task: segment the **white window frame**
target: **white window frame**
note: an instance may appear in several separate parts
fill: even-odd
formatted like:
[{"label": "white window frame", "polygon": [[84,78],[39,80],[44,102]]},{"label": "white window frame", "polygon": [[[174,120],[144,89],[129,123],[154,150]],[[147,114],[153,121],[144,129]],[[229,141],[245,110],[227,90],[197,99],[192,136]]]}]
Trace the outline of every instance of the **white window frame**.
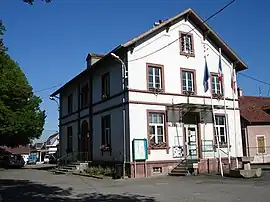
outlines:
[{"label": "white window frame", "polygon": [[[193,93],[195,92],[194,77],[194,73],[193,71],[183,70],[182,71],[182,79],[181,77],[182,81],[182,91],[185,92],[193,92]],[[189,87],[188,80],[189,82],[188,76],[189,72],[191,75],[191,83],[192,81],[191,91],[189,91]],[[183,77],[185,76],[185,83],[186,91],[184,88],[184,81]]]},{"label": "white window frame", "polygon": [[[218,75],[212,75],[211,83],[212,93],[212,94],[223,95],[223,92],[222,85],[218,78]],[[218,93],[218,83],[220,88],[220,93]],[[213,77],[214,79],[214,89],[213,86]]]},{"label": "white window frame", "polygon": [[[101,118],[104,119],[105,124],[104,128],[101,129],[105,131],[101,131],[103,132],[102,133],[104,132],[104,145],[112,144],[111,143],[111,117],[110,115],[106,115]],[[109,117],[110,123],[108,127],[106,127],[107,123],[105,122],[107,122],[106,117]]]},{"label": "white window frame", "polygon": [[[266,150],[266,136],[264,135],[256,135],[256,140],[257,154],[266,154],[267,153]],[[264,139],[264,148],[265,152],[263,153],[259,153],[258,139],[258,137],[263,137]]]},{"label": "white window frame", "polygon": [[[155,79],[156,75],[155,73],[155,69],[158,69],[159,73],[159,77],[160,83],[159,82],[159,89],[162,89],[162,68],[159,66],[152,65],[148,65],[148,89],[150,90],[157,89],[158,87],[155,85],[157,85]],[[150,87],[149,83],[150,85],[149,76],[150,78],[149,69],[153,69],[153,75],[151,76],[153,80],[153,87]]]},{"label": "white window frame", "polygon": [[151,141],[152,137],[155,136],[155,144],[159,144],[158,139],[159,136],[157,131],[159,130],[157,128],[160,126],[162,126],[163,142],[164,143],[166,143],[165,136],[165,115],[163,113],[149,112],[149,117],[150,119],[151,114],[155,114],[162,115],[162,123],[151,123],[149,119],[149,127],[148,125],[149,129],[151,126],[154,126],[155,130],[155,134],[151,134],[151,130],[149,130],[150,142],[150,144],[152,144]]},{"label": "white window frame", "polygon": [[[228,144],[226,126],[227,122],[226,124],[226,115],[215,115],[215,134],[216,144],[218,144],[218,141],[221,140],[220,132],[220,128],[224,128],[224,136],[225,142],[222,144],[222,142],[219,142],[220,145],[222,146],[222,145],[226,145]],[[224,119],[224,125],[221,125],[217,124],[216,119],[216,117],[223,117]]]},{"label": "white window frame", "polygon": [[[183,44],[183,47],[181,43],[181,48],[183,53],[189,54],[193,53],[193,45],[192,36],[189,34],[181,33],[181,40]],[[188,47],[187,45],[188,43]],[[189,50],[188,48],[189,46]],[[183,49],[184,47],[184,51]]]}]

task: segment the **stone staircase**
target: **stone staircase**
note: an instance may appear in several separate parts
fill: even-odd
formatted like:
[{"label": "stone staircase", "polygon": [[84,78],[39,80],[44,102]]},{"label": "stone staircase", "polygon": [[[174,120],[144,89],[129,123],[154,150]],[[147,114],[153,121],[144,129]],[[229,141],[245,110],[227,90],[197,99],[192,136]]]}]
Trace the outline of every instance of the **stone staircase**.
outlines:
[{"label": "stone staircase", "polygon": [[71,162],[66,165],[59,166],[55,169],[52,172],[56,174],[71,174],[75,172],[80,172],[78,171],[83,170],[88,167],[88,163],[75,162]]},{"label": "stone staircase", "polygon": [[192,174],[194,172],[193,165],[194,163],[198,163],[198,159],[186,159],[181,162],[173,169],[172,170],[169,174],[171,176],[185,176],[189,174]]},{"label": "stone staircase", "polygon": [[169,174],[171,176],[186,176],[188,173],[188,169],[185,163],[182,163],[178,164],[174,169],[173,168]]}]

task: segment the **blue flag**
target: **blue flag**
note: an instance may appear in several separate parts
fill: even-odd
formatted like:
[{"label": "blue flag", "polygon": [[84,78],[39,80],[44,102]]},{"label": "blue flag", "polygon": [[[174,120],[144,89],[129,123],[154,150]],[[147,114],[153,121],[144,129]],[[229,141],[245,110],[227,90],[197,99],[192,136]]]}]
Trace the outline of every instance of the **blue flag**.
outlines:
[{"label": "blue flag", "polygon": [[204,91],[207,92],[209,88],[209,82],[210,74],[209,74],[207,62],[206,57],[205,58],[205,64],[204,77],[203,81]]}]

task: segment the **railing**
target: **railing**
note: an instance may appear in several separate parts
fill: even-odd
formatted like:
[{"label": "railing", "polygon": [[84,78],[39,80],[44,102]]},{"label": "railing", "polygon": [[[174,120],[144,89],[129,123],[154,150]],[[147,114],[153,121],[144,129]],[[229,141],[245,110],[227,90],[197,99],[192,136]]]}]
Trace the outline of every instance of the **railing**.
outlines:
[{"label": "railing", "polygon": [[90,153],[88,152],[72,152],[70,153],[69,153],[58,159],[58,165],[65,165],[71,162],[87,162],[91,160],[90,155]]}]

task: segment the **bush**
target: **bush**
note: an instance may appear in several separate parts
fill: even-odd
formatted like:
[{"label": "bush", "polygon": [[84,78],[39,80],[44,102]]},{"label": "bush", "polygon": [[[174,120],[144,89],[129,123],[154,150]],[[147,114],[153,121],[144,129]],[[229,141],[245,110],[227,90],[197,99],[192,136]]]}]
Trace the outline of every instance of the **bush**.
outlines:
[{"label": "bush", "polygon": [[94,167],[90,167],[85,170],[85,172],[91,175],[97,175],[112,176],[113,174],[113,172],[111,168],[107,167],[104,168],[100,166],[92,166]]}]

